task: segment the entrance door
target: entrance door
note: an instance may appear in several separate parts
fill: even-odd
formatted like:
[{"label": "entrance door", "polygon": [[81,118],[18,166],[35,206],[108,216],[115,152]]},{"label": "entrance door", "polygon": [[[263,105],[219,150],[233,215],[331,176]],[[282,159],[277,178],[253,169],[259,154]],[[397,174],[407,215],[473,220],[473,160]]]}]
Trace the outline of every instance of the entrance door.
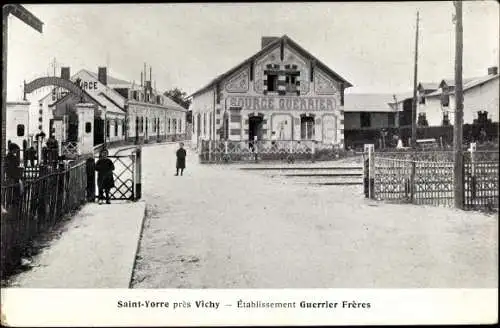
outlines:
[{"label": "entrance door", "polygon": [[249,141],[253,141],[255,136],[256,136],[258,140],[262,140],[262,133],[263,117],[259,115],[260,116],[253,116],[249,117]]}]

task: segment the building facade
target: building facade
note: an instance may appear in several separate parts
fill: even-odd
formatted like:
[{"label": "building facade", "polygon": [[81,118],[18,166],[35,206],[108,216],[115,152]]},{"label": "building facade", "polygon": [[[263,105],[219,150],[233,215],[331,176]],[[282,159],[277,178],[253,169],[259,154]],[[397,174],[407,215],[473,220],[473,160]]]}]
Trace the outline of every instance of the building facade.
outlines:
[{"label": "building facade", "polygon": [[[497,67],[490,67],[487,75],[480,77],[463,79],[463,124],[472,124],[483,115],[493,122],[499,122],[499,76]],[[417,124],[427,126],[444,126],[454,124],[455,102],[455,85],[454,80],[444,79],[438,83],[419,83],[418,90]]]},{"label": "building facade", "polygon": [[[187,110],[153,88],[150,74],[150,79],[146,80],[146,72],[141,76],[141,84],[117,79],[107,74],[107,68],[100,67],[97,74],[84,69],[71,76],[69,67],[62,67],[60,80],[70,81],[72,86],[76,85],[81,95],[75,94],[58,86],[43,85],[34,92],[26,94],[26,101],[9,103],[7,122],[7,139],[21,146],[24,140],[29,146],[38,136],[43,135],[46,140],[52,133],[60,142],[67,142],[78,143],[90,136],[93,145],[125,141],[130,141],[139,143],[152,141],[173,140],[184,140],[186,131],[186,114]],[[85,115],[87,121],[83,122],[77,108],[83,103],[89,105],[94,109],[91,116]]]},{"label": "building facade", "polygon": [[261,50],[234,68],[212,80],[209,84],[191,95],[192,101],[191,105],[193,126],[192,141],[205,140],[224,140],[239,141],[270,140],[273,135],[279,140],[314,140],[326,143],[343,145],[344,118],[343,113],[344,90],[352,85],[329,68],[285,35],[281,37],[263,37]]}]

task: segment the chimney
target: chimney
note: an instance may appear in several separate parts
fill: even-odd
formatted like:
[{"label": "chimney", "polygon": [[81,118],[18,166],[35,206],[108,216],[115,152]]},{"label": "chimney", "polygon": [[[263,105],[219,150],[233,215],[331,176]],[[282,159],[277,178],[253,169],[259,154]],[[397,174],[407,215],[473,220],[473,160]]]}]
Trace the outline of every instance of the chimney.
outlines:
[{"label": "chimney", "polygon": [[66,80],[70,80],[70,67],[61,67],[61,78]]},{"label": "chimney", "polygon": [[269,44],[273,42],[278,39],[280,38],[278,37],[273,37],[265,36],[261,38],[261,50]]},{"label": "chimney", "polygon": [[492,67],[489,67],[488,70],[488,75],[494,75],[498,74],[498,67],[496,66]]},{"label": "chimney", "polygon": [[107,85],[107,68],[105,67],[99,67],[98,70],[98,81],[103,84],[106,85]]}]

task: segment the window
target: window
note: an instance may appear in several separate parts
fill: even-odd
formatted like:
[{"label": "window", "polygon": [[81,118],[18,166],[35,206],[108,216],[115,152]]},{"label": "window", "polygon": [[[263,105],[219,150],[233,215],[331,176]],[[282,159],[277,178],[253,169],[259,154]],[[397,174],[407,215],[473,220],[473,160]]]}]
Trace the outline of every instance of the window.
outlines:
[{"label": "window", "polygon": [[179,132],[182,132],[182,119],[179,119]]},{"label": "window", "polygon": [[428,126],[428,122],[426,118],[426,114],[424,113],[419,113],[417,121],[417,125],[420,126]]},{"label": "window", "polygon": [[425,104],[425,97],[422,93],[419,98],[419,104]]},{"label": "window", "polygon": [[177,131],[177,121],[174,117],[173,122],[173,127],[174,135]]},{"label": "window", "polygon": [[441,98],[441,103],[443,107],[448,107],[449,105],[449,94],[443,94]]},{"label": "window", "polygon": [[396,117],[395,113],[389,113],[388,116],[388,127],[394,127],[395,125],[395,115]]},{"label": "window", "polygon": [[312,140],[314,137],[314,132],[315,126],[314,117],[301,116],[301,140]]},{"label": "window", "polygon": [[85,133],[91,133],[92,129],[92,125],[91,122],[86,122],[85,125]]},{"label": "window", "polygon": [[106,137],[108,137],[109,139],[110,135],[110,121],[108,120],[106,120]]},{"label": "window", "polygon": [[17,127],[17,136],[20,137],[24,136],[25,132],[25,126],[22,124],[18,124]]},{"label": "window", "polygon": [[207,136],[206,135],[206,122],[207,124],[206,119],[206,113],[204,113],[203,116],[203,135]]},{"label": "window", "polygon": [[168,125],[167,132],[168,133],[172,132],[171,131],[171,120],[172,119],[168,118],[167,125]]},{"label": "window", "polygon": [[114,127],[115,135],[116,136],[118,136],[118,121],[119,120],[115,119]]},{"label": "window", "polygon": [[145,118],[141,117],[140,122],[140,132],[143,133],[144,131],[144,119]]},{"label": "window", "polygon": [[122,136],[125,136],[126,127],[125,120],[122,120]]},{"label": "window", "polygon": [[291,92],[293,93],[297,92],[298,77],[300,73],[301,72],[294,72],[292,73],[286,73],[285,82],[286,88],[286,92]]},{"label": "window", "polygon": [[450,125],[449,117],[449,113],[450,112],[447,111],[443,112],[443,117],[442,124],[443,126],[447,126]]},{"label": "window", "polygon": [[268,73],[267,76],[267,91],[272,91],[270,92],[278,91],[278,87],[277,85],[278,79],[278,75],[275,73]]},{"label": "window", "polygon": [[370,127],[371,125],[371,118],[370,113],[366,113],[362,112],[364,113],[360,113],[360,126],[363,127]]}]

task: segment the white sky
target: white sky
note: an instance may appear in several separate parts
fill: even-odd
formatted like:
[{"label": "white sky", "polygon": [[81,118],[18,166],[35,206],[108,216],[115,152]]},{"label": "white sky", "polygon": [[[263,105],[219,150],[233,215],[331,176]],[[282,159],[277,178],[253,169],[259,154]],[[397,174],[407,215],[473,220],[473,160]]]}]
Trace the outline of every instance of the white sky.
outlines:
[{"label": "white sky", "polygon": [[[109,75],[138,82],[145,62],[153,67],[153,77],[159,91],[177,87],[189,93],[196,91],[218,75],[238,64],[259,50],[261,36],[280,36],[286,34],[354,85],[348,92],[385,92],[389,93],[410,91],[413,84],[413,65],[416,11],[420,10],[419,81],[432,81],[454,77],[454,26],[451,18],[455,10],[452,2],[336,3],[286,3],[154,4],[24,5],[44,22],[44,32],[40,34],[11,15],[9,21],[8,66],[8,101],[22,98],[22,83],[54,71],[49,65],[55,57],[59,66],[70,66],[72,74],[83,68],[96,72],[98,66],[108,66]],[[464,3],[464,78],[485,75],[489,66],[499,66],[499,4],[495,1],[471,1]]]}]

